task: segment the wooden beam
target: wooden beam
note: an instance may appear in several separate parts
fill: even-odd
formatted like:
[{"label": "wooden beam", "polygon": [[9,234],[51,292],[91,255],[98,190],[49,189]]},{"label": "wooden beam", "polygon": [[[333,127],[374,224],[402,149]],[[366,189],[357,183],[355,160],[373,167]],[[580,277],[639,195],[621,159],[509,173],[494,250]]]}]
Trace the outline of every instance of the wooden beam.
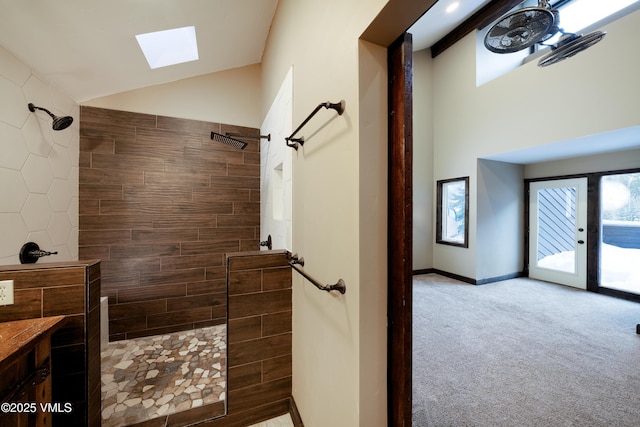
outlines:
[{"label": "wooden beam", "polygon": [[496,0],[489,3],[480,9],[457,27],[437,42],[431,48],[431,56],[434,58],[475,29],[482,29],[490,24],[498,18],[522,2],[524,0]]},{"label": "wooden beam", "polygon": [[413,214],[412,193],[412,139],[413,135],[412,124],[413,113],[412,106],[412,82],[413,68],[412,35],[404,32],[388,49],[389,97],[389,170],[388,267],[388,407],[388,425],[395,427],[411,427],[412,407],[412,223]]}]

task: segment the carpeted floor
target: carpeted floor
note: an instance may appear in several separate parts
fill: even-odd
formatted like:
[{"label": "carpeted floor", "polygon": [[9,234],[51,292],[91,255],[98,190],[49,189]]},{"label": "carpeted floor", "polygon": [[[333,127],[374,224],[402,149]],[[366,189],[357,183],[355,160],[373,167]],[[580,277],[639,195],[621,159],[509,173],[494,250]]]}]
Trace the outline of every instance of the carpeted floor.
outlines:
[{"label": "carpeted floor", "polygon": [[636,334],[636,324],[640,322],[640,304],[553,284],[525,279],[516,279],[479,286],[474,286],[436,275],[429,274],[414,277],[413,366],[413,426],[640,426],[640,335]]}]

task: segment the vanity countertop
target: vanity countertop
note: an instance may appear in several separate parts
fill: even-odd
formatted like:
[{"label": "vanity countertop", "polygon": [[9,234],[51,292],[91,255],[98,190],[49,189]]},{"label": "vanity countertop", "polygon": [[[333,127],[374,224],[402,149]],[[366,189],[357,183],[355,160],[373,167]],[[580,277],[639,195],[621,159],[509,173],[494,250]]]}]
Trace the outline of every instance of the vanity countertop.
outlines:
[{"label": "vanity countertop", "polygon": [[49,336],[62,327],[65,321],[65,315],[4,322],[0,323],[0,365],[7,366],[29,351],[36,345],[38,341]]}]

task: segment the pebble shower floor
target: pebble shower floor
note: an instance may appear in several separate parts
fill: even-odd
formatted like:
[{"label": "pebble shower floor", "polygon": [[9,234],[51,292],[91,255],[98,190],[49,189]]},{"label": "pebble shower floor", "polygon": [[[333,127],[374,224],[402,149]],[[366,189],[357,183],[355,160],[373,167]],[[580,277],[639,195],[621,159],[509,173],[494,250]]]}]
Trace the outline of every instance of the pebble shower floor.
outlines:
[{"label": "pebble shower floor", "polygon": [[203,328],[169,334],[111,342],[103,348],[101,365],[102,427],[125,426],[188,409],[210,404],[224,400],[226,387],[226,324]]}]

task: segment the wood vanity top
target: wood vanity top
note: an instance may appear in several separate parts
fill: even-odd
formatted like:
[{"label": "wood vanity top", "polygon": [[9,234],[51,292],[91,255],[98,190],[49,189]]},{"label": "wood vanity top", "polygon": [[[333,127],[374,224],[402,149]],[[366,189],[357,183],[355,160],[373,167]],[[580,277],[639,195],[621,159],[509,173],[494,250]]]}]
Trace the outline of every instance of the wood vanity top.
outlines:
[{"label": "wood vanity top", "polygon": [[0,323],[0,366],[7,366],[27,352],[31,350],[40,340],[46,338],[62,327],[65,321],[65,315],[47,317],[5,322]]}]

